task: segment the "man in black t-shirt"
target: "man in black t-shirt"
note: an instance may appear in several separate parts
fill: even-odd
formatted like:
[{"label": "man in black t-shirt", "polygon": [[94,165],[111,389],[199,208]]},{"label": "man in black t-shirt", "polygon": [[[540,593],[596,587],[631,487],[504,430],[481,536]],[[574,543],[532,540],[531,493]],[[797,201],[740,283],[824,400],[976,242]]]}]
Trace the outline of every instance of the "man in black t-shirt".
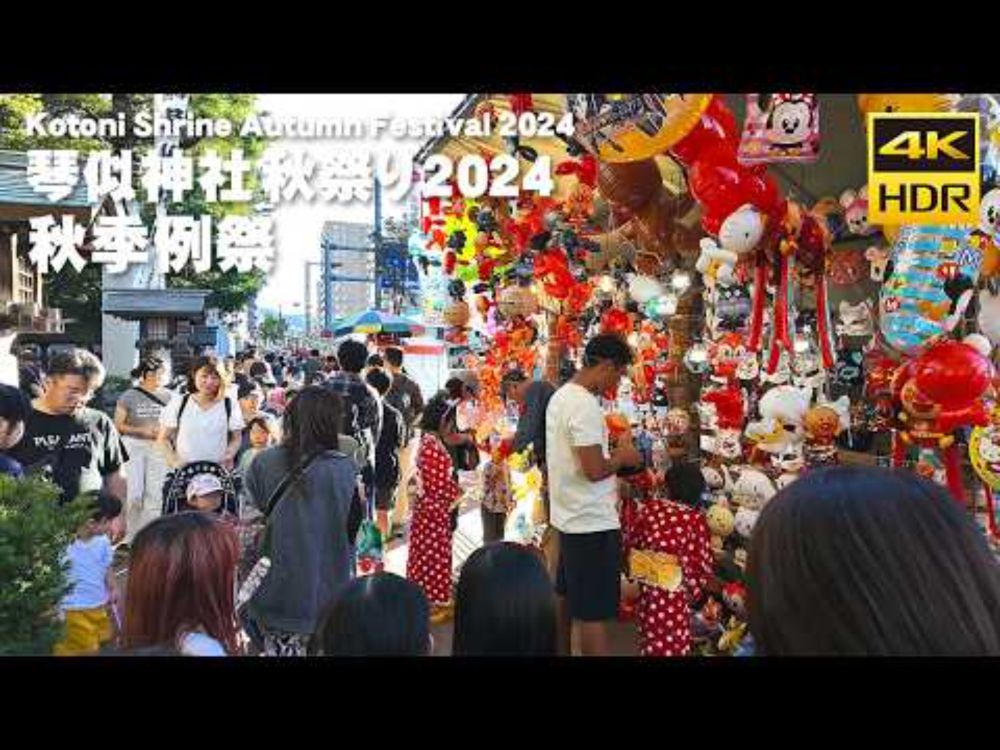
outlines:
[{"label": "man in black t-shirt", "polygon": [[103,490],[124,501],[126,494],[126,485],[123,467],[128,457],[113,421],[102,412],[85,406],[104,379],[104,368],[94,354],[78,349],[53,355],[45,376],[43,394],[32,402],[32,408],[25,425],[25,434],[18,444],[7,453],[22,464],[26,473],[44,473],[62,489],[61,503],[69,502],[82,493]]}]

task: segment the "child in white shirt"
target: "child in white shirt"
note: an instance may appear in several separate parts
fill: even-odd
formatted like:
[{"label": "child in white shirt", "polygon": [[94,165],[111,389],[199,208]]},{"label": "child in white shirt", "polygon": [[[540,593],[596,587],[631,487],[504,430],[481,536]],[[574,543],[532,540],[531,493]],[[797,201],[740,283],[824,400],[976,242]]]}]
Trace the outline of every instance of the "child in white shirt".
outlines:
[{"label": "child in white shirt", "polygon": [[103,643],[113,640],[115,629],[112,623],[112,609],[117,602],[112,567],[113,552],[109,534],[112,522],[121,515],[122,509],[120,500],[102,491],[92,496],[93,513],[90,518],[80,529],[75,540],[67,549],[65,557],[69,566],[70,590],[61,604],[61,610],[64,615],[66,628],[63,637],[54,647],[54,654],[58,656],[96,654]]}]

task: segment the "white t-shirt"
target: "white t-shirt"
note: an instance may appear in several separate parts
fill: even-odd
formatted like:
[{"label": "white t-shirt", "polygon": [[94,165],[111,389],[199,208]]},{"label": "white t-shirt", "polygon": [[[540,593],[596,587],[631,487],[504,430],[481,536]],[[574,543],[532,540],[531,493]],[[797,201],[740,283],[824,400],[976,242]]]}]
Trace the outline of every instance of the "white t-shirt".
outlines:
[{"label": "white t-shirt", "polygon": [[223,657],[227,656],[224,648],[221,643],[210,636],[206,634],[198,632],[192,632],[187,634],[181,639],[180,648],[181,654],[185,656],[212,657]]},{"label": "white t-shirt", "polygon": [[231,401],[231,415],[227,429],[225,402],[222,398],[204,410],[193,395],[189,398],[178,427],[178,413],[184,396],[176,396],[163,410],[160,419],[161,426],[169,428],[178,428],[174,448],[183,464],[200,461],[222,462],[229,440],[229,431],[240,432],[245,426],[238,402]]},{"label": "white t-shirt", "polygon": [[68,547],[66,555],[69,562],[69,579],[73,587],[62,603],[63,610],[76,610],[91,609],[104,606],[109,600],[109,593],[106,583],[107,572],[112,563],[113,551],[108,535],[97,535],[85,541],[77,539]]},{"label": "white t-shirt", "polygon": [[565,533],[579,534],[611,530],[620,528],[619,516],[616,507],[618,498],[617,481],[613,475],[595,483],[586,478],[574,448],[600,445],[605,458],[609,458],[608,433],[603,412],[597,398],[583,387],[573,383],[566,383],[550,398],[546,414],[546,446],[550,501],[550,522],[557,529]]}]

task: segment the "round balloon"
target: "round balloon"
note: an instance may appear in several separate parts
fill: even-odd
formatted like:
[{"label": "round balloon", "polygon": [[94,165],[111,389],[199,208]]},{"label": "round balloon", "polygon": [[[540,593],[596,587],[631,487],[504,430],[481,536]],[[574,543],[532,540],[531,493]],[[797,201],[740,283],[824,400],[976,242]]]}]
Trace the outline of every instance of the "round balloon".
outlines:
[{"label": "round balloon", "polygon": [[583,147],[603,161],[612,162],[626,162],[649,158],[672,147],[692,130],[713,98],[711,94],[569,94],[567,98],[567,108],[575,117],[575,138]]},{"label": "round balloon", "polygon": [[926,93],[876,93],[876,94],[858,94],[858,106],[865,119],[869,113],[916,112],[947,112],[955,110],[961,98],[958,94]]}]

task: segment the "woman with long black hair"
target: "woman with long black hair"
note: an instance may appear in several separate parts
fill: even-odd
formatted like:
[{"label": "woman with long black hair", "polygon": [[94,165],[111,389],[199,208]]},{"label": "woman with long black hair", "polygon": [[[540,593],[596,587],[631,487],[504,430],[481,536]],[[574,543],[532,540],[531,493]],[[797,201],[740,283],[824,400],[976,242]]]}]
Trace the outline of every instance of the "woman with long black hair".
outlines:
[{"label": "woman with long black hair", "polygon": [[249,604],[249,614],[263,634],[265,656],[305,656],[309,637],[316,629],[322,609],[353,576],[353,544],[363,515],[358,493],[357,468],[353,460],[339,450],[344,411],[341,397],[320,386],[309,386],[296,396],[285,415],[282,443],[255,456],[244,480],[248,500],[268,518],[261,552],[271,560],[270,569]]},{"label": "woman with long black hair", "polygon": [[426,404],[420,423],[421,437],[416,456],[417,484],[412,513],[406,571],[407,577],[423,589],[431,605],[433,622],[440,622],[450,618],[452,611],[452,560],[453,530],[449,516],[460,498],[460,489],[454,477],[453,462],[444,441],[447,430],[447,417],[451,408],[445,393],[439,393]]},{"label": "woman with long black hair", "polygon": [[757,654],[767,656],[1000,656],[1000,566],[972,518],[942,487],[909,471],[844,466],[816,469],[781,491],[765,506],[755,527],[748,556],[749,625]]}]

